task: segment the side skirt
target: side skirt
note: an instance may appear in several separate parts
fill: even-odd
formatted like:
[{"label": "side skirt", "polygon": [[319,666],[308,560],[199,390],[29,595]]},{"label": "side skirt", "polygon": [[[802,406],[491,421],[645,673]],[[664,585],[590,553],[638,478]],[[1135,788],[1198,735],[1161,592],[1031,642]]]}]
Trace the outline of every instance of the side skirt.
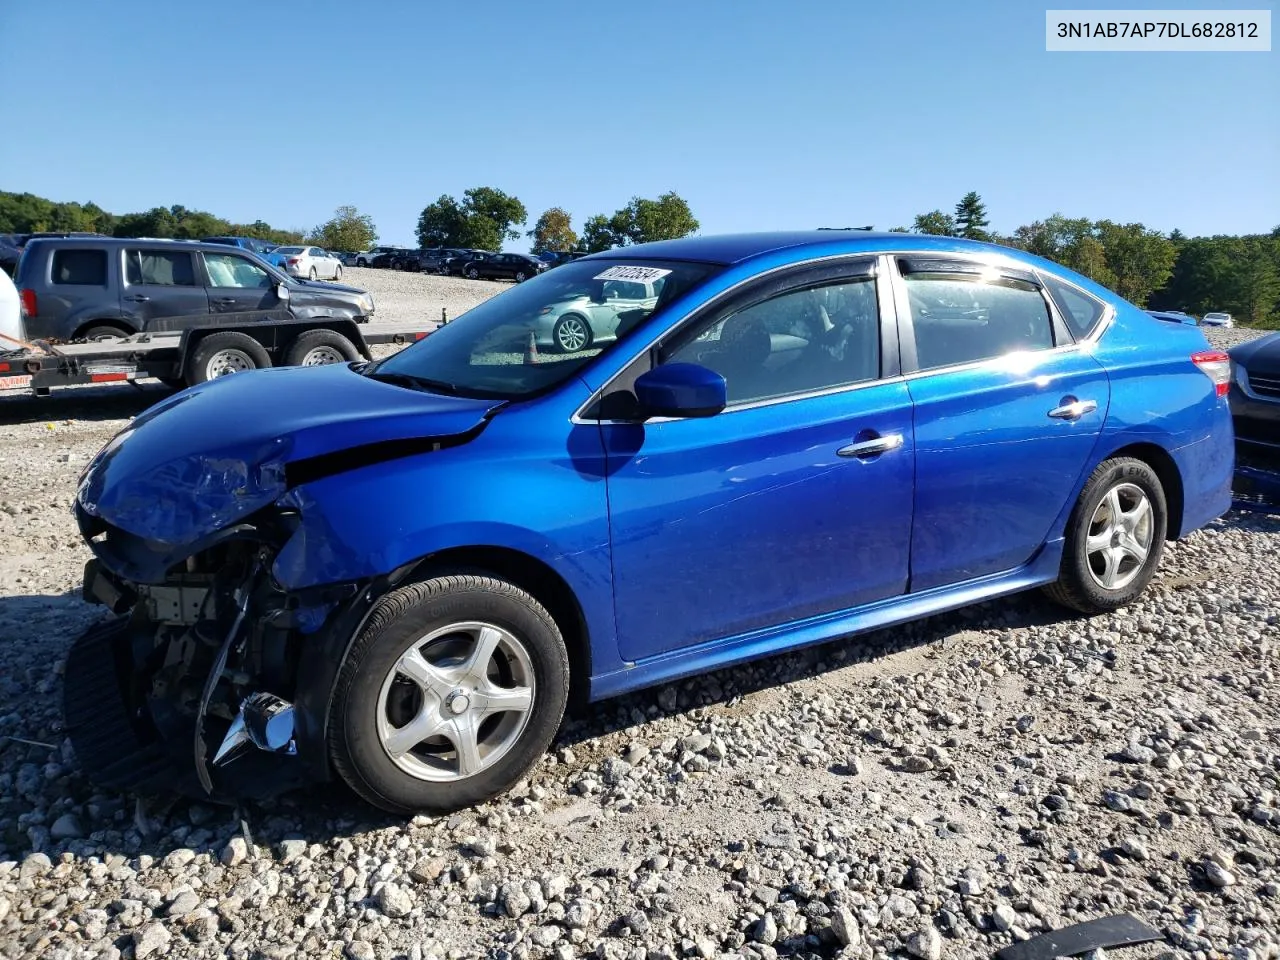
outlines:
[{"label": "side skirt", "polygon": [[1045,544],[1029,562],[1013,570],[918,593],[903,595],[852,609],[710,642],[637,661],[624,668],[591,678],[590,700],[597,701],[647,687],[848,636],[907,622],[1051,583],[1058,577],[1065,542],[1061,538]]}]

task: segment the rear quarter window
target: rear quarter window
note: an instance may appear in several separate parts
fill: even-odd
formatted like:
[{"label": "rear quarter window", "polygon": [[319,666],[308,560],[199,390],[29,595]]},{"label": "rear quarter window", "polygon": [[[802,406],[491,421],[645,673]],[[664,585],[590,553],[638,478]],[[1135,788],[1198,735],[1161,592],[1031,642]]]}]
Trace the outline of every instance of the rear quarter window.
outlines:
[{"label": "rear quarter window", "polygon": [[1095,328],[1102,317],[1105,310],[1104,304],[1092,296],[1059,281],[1051,276],[1045,275],[1043,278],[1045,285],[1073,336],[1077,341],[1086,338]]},{"label": "rear quarter window", "polygon": [[51,276],[52,283],[58,285],[107,286],[107,255],[105,250],[79,249],[54,250],[52,261]]}]

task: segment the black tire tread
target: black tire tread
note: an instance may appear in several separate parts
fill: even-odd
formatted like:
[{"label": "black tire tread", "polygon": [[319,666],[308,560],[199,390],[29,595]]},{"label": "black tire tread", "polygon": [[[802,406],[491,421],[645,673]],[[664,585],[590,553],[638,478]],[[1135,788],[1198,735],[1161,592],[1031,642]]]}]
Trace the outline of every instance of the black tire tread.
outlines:
[{"label": "black tire tread", "polygon": [[254,361],[258,369],[265,369],[272,366],[270,355],[262,345],[246,334],[235,331],[222,331],[205,336],[196,345],[191,354],[191,361],[187,374],[187,382],[193,385],[205,381],[203,374],[210,355],[224,349],[239,349],[249,355]]},{"label": "black tire tread", "polygon": [[286,351],[284,366],[297,366],[308,352],[316,346],[329,345],[342,352],[347,362],[351,362],[361,359],[360,353],[350,339],[339,333],[326,329],[317,329],[303,332],[296,337]]},{"label": "black tire tread", "polygon": [[[1089,502],[1094,491],[1118,467],[1139,467],[1151,473],[1160,494],[1158,507],[1167,520],[1167,502],[1155,471],[1145,461],[1130,457],[1119,457],[1105,460],[1095,469],[1082,489],[1067,524],[1067,535],[1059,578],[1041,589],[1052,601],[1088,616],[1110,611],[1114,606],[1100,604],[1089,595],[1082,580],[1071,573],[1069,568],[1074,556],[1076,538],[1079,534],[1081,513],[1085,504]],[[1153,569],[1158,563],[1165,531],[1160,529],[1158,538],[1153,536],[1152,549],[1156,555],[1152,564]],[[1139,578],[1142,585],[1138,592],[1145,587],[1150,576]]]},{"label": "black tire tread", "polygon": [[[479,572],[446,572],[397,588],[379,599],[347,655],[334,686],[335,691],[346,691],[362,668],[365,658],[381,635],[416,605],[431,600],[468,592],[500,595],[525,606],[529,612],[541,620],[558,642],[560,666],[568,687],[569,663],[561,632],[548,611],[531,595],[507,581]],[[344,748],[341,736],[335,735],[335,728],[342,720],[332,714],[329,721],[329,757],[335,771],[362,799],[384,810],[405,815],[419,813],[418,809],[405,806],[383,795],[367,783]],[[502,792],[505,787],[489,791],[468,791],[464,785],[455,784],[451,786],[456,798],[450,802],[449,809],[474,805],[485,801]],[[519,779],[540,758],[543,749],[532,754],[512,782]],[[558,713],[563,714],[565,703],[560,703]]]}]

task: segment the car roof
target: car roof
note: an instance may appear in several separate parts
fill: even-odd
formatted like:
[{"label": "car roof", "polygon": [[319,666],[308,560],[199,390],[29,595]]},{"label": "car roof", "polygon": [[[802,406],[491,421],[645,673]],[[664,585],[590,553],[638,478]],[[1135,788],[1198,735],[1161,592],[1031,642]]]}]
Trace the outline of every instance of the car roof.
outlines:
[{"label": "car roof", "polygon": [[[80,237],[35,237],[27,243],[25,249],[35,249],[37,252],[45,247],[54,248],[85,248],[100,249],[142,244],[163,244],[167,247],[226,255],[233,252],[227,245],[197,241],[176,240],[164,238],[134,238],[94,237],[82,236]],[[235,248],[234,252],[255,257],[252,251]]]},{"label": "car roof", "polygon": [[1043,259],[1013,248],[959,238],[896,232],[877,232],[857,230],[804,231],[757,233],[691,237],[626,246],[590,255],[587,259],[655,259],[684,260],[731,265],[769,254],[783,254],[783,260],[798,262],[826,255],[886,252],[963,253],[974,255],[998,255],[1033,266],[1053,266]]}]

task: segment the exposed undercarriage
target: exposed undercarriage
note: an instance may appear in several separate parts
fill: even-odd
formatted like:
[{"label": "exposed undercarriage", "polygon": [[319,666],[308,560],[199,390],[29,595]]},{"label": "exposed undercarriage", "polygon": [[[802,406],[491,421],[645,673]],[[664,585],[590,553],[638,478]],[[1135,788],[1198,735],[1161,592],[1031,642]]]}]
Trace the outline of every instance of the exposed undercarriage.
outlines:
[{"label": "exposed undercarriage", "polygon": [[95,782],[117,789],[163,789],[219,799],[266,796],[325,775],[323,731],[330,662],[340,658],[341,648],[331,651],[325,637],[350,636],[339,608],[350,610],[363,592],[354,584],[295,593],[284,590],[271,578],[271,562],[292,528],[290,515],[269,511],[222,531],[199,551],[174,563],[159,549],[78,510],[81,529],[97,556],[85,568],[84,598],[108,606],[117,616],[93,627],[78,639],[68,660],[65,687],[67,728],[82,764]]}]

